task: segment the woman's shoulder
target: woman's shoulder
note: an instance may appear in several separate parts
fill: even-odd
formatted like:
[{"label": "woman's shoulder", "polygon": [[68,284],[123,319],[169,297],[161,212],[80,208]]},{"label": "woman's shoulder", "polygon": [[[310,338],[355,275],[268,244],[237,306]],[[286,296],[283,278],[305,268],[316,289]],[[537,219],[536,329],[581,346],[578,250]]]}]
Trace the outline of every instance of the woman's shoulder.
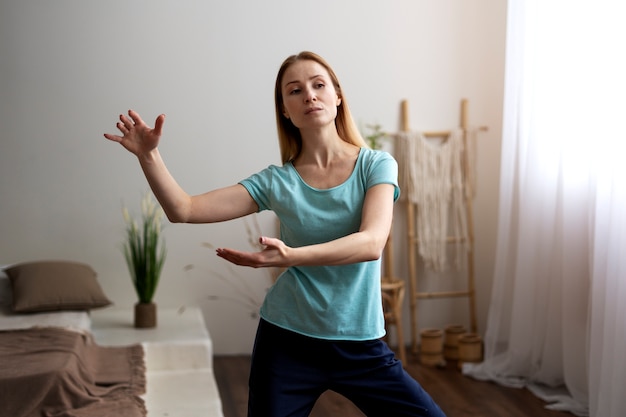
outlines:
[{"label": "woman's shoulder", "polygon": [[382,150],[368,148],[362,147],[360,153],[360,158],[363,164],[370,165],[368,164],[377,163],[383,161],[395,161],[395,159],[389,152]]},{"label": "woman's shoulder", "polygon": [[271,164],[259,171],[257,174],[266,175],[283,175],[290,174],[293,170],[293,164],[290,162],[286,162],[284,165]]},{"label": "woman's shoulder", "polygon": [[242,183],[251,182],[258,183],[262,183],[267,185],[281,183],[292,183],[296,176],[296,172],[291,162],[288,162],[283,165],[278,165],[272,164],[251,175],[242,181]]}]

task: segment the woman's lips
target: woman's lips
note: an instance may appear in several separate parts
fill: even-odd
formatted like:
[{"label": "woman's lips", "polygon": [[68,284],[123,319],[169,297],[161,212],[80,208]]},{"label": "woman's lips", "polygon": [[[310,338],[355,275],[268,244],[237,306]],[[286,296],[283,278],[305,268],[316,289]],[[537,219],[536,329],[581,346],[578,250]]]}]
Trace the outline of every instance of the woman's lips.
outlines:
[{"label": "woman's lips", "polygon": [[314,112],[321,110],[323,110],[319,107],[312,107],[314,108],[310,108],[305,111],[305,115],[307,115]]}]

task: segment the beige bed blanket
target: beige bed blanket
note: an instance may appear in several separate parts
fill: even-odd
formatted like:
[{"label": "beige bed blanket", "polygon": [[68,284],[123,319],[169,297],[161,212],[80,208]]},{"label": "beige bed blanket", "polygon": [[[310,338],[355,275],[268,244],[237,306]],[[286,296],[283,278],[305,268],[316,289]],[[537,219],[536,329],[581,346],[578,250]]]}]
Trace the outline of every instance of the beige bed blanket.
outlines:
[{"label": "beige bed blanket", "polygon": [[91,335],[58,328],[37,328],[20,330],[0,331],[0,416],[23,417],[104,417],[108,416],[141,417],[146,415],[145,403],[139,396],[145,392],[145,369],[142,346],[138,345],[123,347],[103,347],[96,345]]}]

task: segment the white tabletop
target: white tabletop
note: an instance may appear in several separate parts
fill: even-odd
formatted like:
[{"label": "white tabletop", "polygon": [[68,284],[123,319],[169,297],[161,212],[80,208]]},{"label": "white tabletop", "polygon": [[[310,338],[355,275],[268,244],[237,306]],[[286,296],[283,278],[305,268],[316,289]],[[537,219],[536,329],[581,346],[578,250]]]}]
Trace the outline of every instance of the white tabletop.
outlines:
[{"label": "white tabletop", "polygon": [[196,307],[180,309],[173,309],[157,308],[157,327],[148,329],[138,329],[133,326],[133,310],[108,308],[92,311],[92,333],[99,344],[112,346],[136,343],[159,342],[180,342],[210,339],[200,309]]}]

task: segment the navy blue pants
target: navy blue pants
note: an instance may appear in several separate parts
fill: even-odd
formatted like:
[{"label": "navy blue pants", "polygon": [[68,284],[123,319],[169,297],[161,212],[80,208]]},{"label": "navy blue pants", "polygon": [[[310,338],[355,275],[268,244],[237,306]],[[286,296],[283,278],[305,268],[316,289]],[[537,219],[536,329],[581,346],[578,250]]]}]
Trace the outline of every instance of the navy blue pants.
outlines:
[{"label": "navy blue pants", "polygon": [[394,358],[394,354],[382,340],[375,340],[359,342],[347,341],[331,341],[307,337],[278,327],[261,319],[258,328],[253,352],[249,386],[248,417],[305,417],[309,415],[317,399],[327,390],[332,390],[348,398],[368,417],[411,416],[445,417],[441,410],[424,390],[403,368],[401,362]]}]

